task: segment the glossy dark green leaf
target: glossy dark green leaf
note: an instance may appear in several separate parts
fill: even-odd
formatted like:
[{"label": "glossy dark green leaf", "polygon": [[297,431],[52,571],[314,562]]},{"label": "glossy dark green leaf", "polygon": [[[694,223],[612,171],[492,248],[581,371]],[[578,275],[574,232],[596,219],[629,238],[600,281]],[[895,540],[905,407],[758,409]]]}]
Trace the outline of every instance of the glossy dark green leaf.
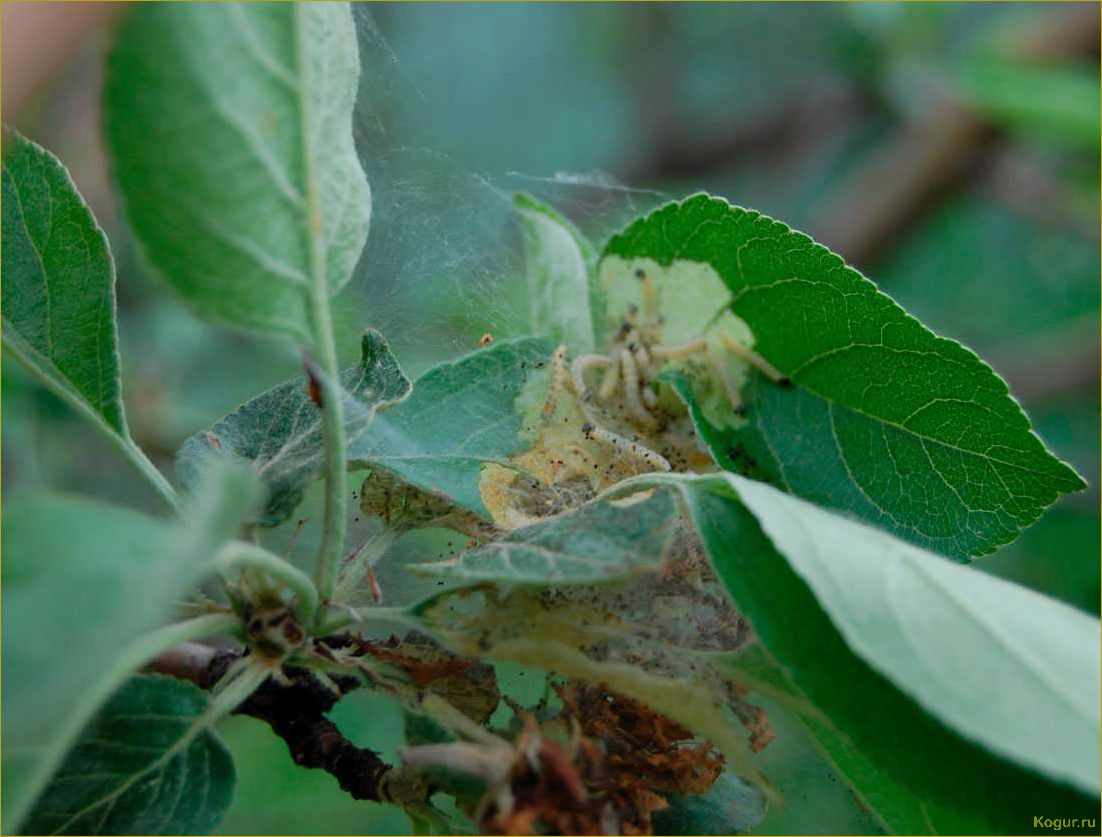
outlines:
[{"label": "glossy dark green leaf", "polygon": [[352,114],[359,77],[359,53],[351,11],[347,3],[266,4],[230,3],[207,6],[167,3],[135,7],[120,26],[107,70],[105,128],[127,213],[149,263],[206,318],[248,328],[290,335],[302,344],[324,339],[311,313],[346,284],[367,240],[371,194],[352,139]]},{"label": "glossy dark green leaf", "polygon": [[208,695],[189,682],[154,676],[136,676],[127,681],[90,721],[39,798],[23,829],[30,834],[206,834],[214,829],[231,802],[235,777],[232,756],[203,713],[209,709]]},{"label": "glossy dark green leaf", "polygon": [[772,482],[812,501],[862,517],[922,546],[962,559],[991,552],[1034,521],[1059,495],[1083,489],[1084,483],[1074,471],[1047,450],[1003,382],[983,361],[954,341],[934,335],[830,251],[779,222],[703,194],[668,205],[639,220],[608,242],[598,276],[629,273],[635,263],[664,269],[667,281],[676,281],[679,271],[709,266],[730,292],[713,303],[716,315],[729,309],[750,327],[756,351],[797,385],[786,389],[762,380],[748,396],[750,416],[743,430],[714,449],[718,460],[741,443]]},{"label": "glossy dark green leaf", "polygon": [[[268,491],[268,497],[258,522],[266,526],[277,525],[288,517],[301,500],[304,489],[319,476],[323,465],[324,451],[320,409],[311,399],[307,379],[296,379],[279,385],[246,402],[208,429],[198,433],[186,440],[177,457],[177,472],[184,487],[193,488],[211,462],[224,460],[249,462],[255,468]],[[352,443],[369,428],[378,410],[400,401],[410,393],[410,385],[381,334],[369,329],[362,338],[362,356],[360,364],[343,372],[340,381],[345,397],[343,413],[346,437]]]},{"label": "glossy dark green leaf", "polygon": [[410,398],[377,417],[370,430],[349,446],[349,463],[382,467],[423,490],[438,493],[463,508],[488,516],[479,492],[479,479],[484,462],[506,463],[508,457],[532,445],[522,432],[522,415],[514,405],[534,369],[545,367],[553,347],[546,339],[525,338],[499,342],[460,359],[433,367],[416,381]]},{"label": "glossy dark green leaf", "polygon": [[902,833],[991,833],[1020,831],[1038,810],[1086,811],[1098,804],[1062,783],[1069,782],[1087,794],[1098,790],[1098,632],[1095,620],[1054,601],[927,553],[877,530],[837,516],[762,484],[728,474],[705,477],[647,477],[648,484],[679,484],[715,569],[771,656],[811,705],[799,714],[859,794],[887,826]]}]

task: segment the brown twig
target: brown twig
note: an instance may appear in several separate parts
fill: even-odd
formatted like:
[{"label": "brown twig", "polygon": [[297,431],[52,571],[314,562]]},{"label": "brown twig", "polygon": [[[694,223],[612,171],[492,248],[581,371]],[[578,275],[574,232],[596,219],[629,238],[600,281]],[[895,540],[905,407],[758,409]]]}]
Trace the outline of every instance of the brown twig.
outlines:
[{"label": "brown twig", "polygon": [[825,216],[813,226],[815,238],[841,254],[849,263],[866,266],[919,217],[975,172],[978,158],[994,135],[993,129],[979,117],[956,103],[945,100],[923,122],[907,125],[896,138],[872,157],[829,208]]},{"label": "brown twig", "polygon": [[[407,799],[397,800],[387,781],[393,770],[375,751],[353,745],[325,715],[340,697],[304,668],[284,667],[289,683],[282,684],[272,679],[268,680],[235,712],[265,721],[286,743],[293,761],[303,767],[325,770],[337,779],[340,787],[356,799],[376,801],[414,801]],[[186,643],[159,656],[148,666],[151,670],[189,680],[204,689],[210,689],[223,677],[230,666],[245,654],[242,648],[213,648],[193,643]],[[330,677],[344,694],[359,687],[360,681],[353,677],[334,675]]]}]

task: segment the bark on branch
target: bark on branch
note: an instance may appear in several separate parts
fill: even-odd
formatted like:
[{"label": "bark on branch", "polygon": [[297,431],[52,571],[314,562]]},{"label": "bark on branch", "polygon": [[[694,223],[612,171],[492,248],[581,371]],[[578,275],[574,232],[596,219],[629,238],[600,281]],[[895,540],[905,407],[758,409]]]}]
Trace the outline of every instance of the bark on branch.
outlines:
[{"label": "bark on branch", "polygon": [[[293,761],[303,767],[324,770],[336,778],[341,788],[356,799],[375,801],[413,801],[395,799],[393,793],[388,792],[387,780],[393,769],[375,751],[353,745],[325,715],[340,697],[324,685],[305,668],[283,667],[290,683],[284,685],[270,678],[235,712],[262,720],[286,743]],[[239,648],[214,648],[194,643],[186,643],[161,655],[148,666],[151,670],[189,680],[205,690],[212,688],[245,652]],[[361,682],[356,678],[337,675],[331,677],[343,694],[358,688]]]}]

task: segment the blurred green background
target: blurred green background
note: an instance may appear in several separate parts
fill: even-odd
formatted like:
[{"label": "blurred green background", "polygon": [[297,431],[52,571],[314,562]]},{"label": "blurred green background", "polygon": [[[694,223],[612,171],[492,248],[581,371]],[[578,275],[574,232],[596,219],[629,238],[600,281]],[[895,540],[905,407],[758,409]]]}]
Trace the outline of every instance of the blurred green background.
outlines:
[{"label": "blurred green background", "polygon": [[[358,330],[369,324],[384,330],[410,373],[474,348],[482,332],[504,336],[522,331],[517,229],[510,213],[511,194],[521,188],[558,205],[598,241],[627,219],[667,199],[704,189],[779,218],[831,245],[936,331],[967,343],[1006,377],[1045,440],[1088,478],[1091,490],[1063,500],[1016,542],[977,566],[1099,613],[1099,101],[1097,5],[1060,3],[440,4],[358,4],[364,74],[355,129],[375,195],[371,238],[355,279],[340,299],[342,352],[352,359]],[[202,324],[168,291],[143,272],[112,193],[98,125],[102,60],[109,33],[91,40],[15,119],[16,126],[63,158],[108,233],[116,254],[126,405],[136,440],[169,472],[178,443],[256,392],[298,372],[299,360],[287,345]],[[72,413],[9,363],[3,371],[3,489],[7,495],[47,487],[157,508],[113,452]],[[253,719],[233,718],[223,728],[239,757],[240,789],[223,833],[406,833],[403,815],[343,796],[329,776],[295,768],[282,743]],[[761,832],[853,833],[871,824],[794,728],[763,753],[767,771],[793,804],[770,814]],[[402,741],[396,707],[368,695],[354,695],[337,708],[338,721],[355,742],[392,752]]]}]

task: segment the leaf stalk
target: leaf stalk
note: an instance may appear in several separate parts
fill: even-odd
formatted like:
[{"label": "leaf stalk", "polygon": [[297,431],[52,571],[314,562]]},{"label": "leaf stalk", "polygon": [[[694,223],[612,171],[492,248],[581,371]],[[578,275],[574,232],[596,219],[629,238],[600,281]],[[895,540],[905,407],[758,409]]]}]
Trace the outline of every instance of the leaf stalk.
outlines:
[{"label": "leaf stalk", "polygon": [[284,583],[297,596],[297,616],[301,624],[308,626],[312,624],[318,609],[319,599],[317,589],[310,577],[280,557],[256,545],[240,541],[232,541],[224,546],[216,559],[217,568],[222,571],[234,567],[244,567],[259,570]]}]

